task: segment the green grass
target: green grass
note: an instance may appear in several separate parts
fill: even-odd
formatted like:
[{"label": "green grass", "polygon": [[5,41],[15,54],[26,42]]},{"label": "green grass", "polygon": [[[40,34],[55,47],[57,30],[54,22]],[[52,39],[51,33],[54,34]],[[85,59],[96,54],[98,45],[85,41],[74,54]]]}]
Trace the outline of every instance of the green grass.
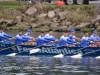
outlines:
[{"label": "green grass", "polygon": [[18,8],[22,8],[22,7],[19,3],[18,1],[2,1],[4,2],[0,2],[0,8],[13,8],[17,9]]}]

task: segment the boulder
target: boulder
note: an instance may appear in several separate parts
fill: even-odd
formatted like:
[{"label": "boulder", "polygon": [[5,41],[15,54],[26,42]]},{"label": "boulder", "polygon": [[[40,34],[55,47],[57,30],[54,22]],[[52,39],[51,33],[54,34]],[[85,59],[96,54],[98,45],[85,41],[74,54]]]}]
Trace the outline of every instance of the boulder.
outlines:
[{"label": "boulder", "polygon": [[100,25],[99,25],[96,30],[100,31]]},{"label": "boulder", "polygon": [[37,26],[37,24],[35,23],[33,23],[31,24],[32,28],[38,27]]},{"label": "boulder", "polygon": [[48,13],[48,17],[51,18],[55,17],[55,12],[53,11],[49,11]]},{"label": "boulder", "polygon": [[58,19],[63,19],[67,18],[68,12],[69,11],[64,11],[57,14]]},{"label": "boulder", "polygon": [[95,10],[94,8],[95,14],[96,12],[99,16],[100,14],[100,6],[95,6]]},{"label": "boulder", "polygon": [[72,24],[71,22],[66,22],[65,25],[68,26]]},{"label": "boulder", "polygon": [[30,16],[35,16],[37,12],[37,9],[34,7],[30,7],[25,13]]},{"label": "boulder", "polygon": [[45,18],[47,15],[48,14],[42,13],[36,17],[41,18]]},{"label": "boulder", "polygon": [[56,29],[58,28],[59,24],[59,23],[52,22],[50,26],[51,28]]},{"label": "boulder", "polygon": [[58,8],[53,11],[57,14],[61,12],[62,11]]},{"label": "boulder", "polygon": [[76,29],[81,29],[89,26],[91,24],[87,22],[88,23],[82,23],[79,25],[75,26]]},{"label": "boulder", "polygon": [[14,20],[8,20],[7,25],[8,26],[13,26],[14,24]]},{"label": "boulder", "polygon": [[0,24],[7,22],[6,21],[6,20],[2,18],[1,20],[0,18]]},{"label": "boulder", "polygon": [[19,25],[21,21],[22,23],[22,16],[16,16],[16,20]]},{"label": "boulder", "polygon": [[67,26],[63,26],[58,28],[54,31],[60,31],[58,32],[65,31],[67,30]]},{"label": "boulder", "polygon": [[47,20],[48,21],[43,21],[41,24],[41,26],[50,26],[51,25],[51,21]]},{"label": "boulder", "polygon": [[91,24],[92,22],[92,24],[96,24],[96,22],[100,22],[100,15],[98,15],[96,19],[92,20]]},{"label": "boulder", "polygon": [[13,15],[16,16],[20,16],[22,13],[21,12],[17,10],[13,10]]}]

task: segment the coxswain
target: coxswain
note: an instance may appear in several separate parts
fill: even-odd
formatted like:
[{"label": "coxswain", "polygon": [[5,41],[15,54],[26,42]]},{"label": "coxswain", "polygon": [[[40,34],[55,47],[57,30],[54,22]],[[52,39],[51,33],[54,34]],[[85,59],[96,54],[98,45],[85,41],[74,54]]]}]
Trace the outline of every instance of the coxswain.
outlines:
[{"label": "coxswain", "polygon": [[69,42],[67,41],[68,37],[68,31],[64,31],[66,32],[63,32],[63,34],[60,38],[59,42],[59,46],[68,46]]},{"label": "coxswain", "polygon": [[19,32],[15,37],[15,44],[18,45],[24,45],[24,42],[28,42],[28,39],[23,38],[23,33],[24,32],[20,31]]},{"label": "coxswain", "polygon": [[97,32],[98,31],[94,30],[92,35],[90,37],[89,36],[90,46],[95,47],[99,46],[100,48],[100,41],[99,43],[100,39],[98,35],[97,37]]},{"label": "coxswain", "polygon": [[44,43],[44,32],[41,32],[41,33],[37,38],[36,40],[37,46],[42,46]]},{"label": "coxswain", "polygon": [[76,32],[73,28],[71,31],[70,29],[70,34],[68,40],[66,41],[70,42],[71,47],[72,46],[75,46],[77,43],[77,41],[80,41],[80,38],[77,38],[75,35]]},{"label": "coxswain", "polygon": [[80,42],[81,47],[87,47],[89,44],[89,39],[88,32],[84,32],[84,35],[81,40],[81,44]]},{"label": "coxswain", "polygon": [[35,38],[34,38],[31,36],[32,32],[32,30],[30,29],[28,30],[27,31],[23,36],[24,39],[28,39],[28,42],[26,42],[26,45],[36,45],[36,44],[35,40],[36,42]]},{"label": "coxswain", "polygon": [[0,27],[0,42],[4,44],[12,44],[12,42],[8,40],[10,40],[14,39],[14,37],[12,37],[12,36],[7,34],[4,32],[2,27]]},{"label": "coxswain", "polygon": [[49,44],[52,43],[58,42],[58,39],[53,36],[53,30],[51,29],[49,29],[49,32],[44,36],[45,44],[43,45],[49,45],[47,44],[54,46],[58,45],[56,44]]}]

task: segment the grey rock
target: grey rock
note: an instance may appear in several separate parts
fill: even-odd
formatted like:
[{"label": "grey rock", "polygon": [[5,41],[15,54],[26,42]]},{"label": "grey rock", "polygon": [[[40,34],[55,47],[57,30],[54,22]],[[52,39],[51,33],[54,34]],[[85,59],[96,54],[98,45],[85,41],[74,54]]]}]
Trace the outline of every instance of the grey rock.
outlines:
[{"label": "grey rock", "polygon": [[32,28],[38,27],[37,26],[37,24],[35,23],[33,23],[31,24]]},{"label": "grey rock", "polygon": [[66,31],[67,30],[67,26],[63,26],[61,27],[60,27],[54,31]]},{"label": "grey rock", "polygon": [[37,11],[38,10],[34,7],[30,7],[25,13],[30,16],[35,16]]},{"label": "grey rock", "polygon": [[22,20],[22,16],[16,16],[16,20],[19,25]]},{"label": "grey rock", "polygon": [[13,10],[13,15],[16,16],[20,16],[22,13],[21,12],[17,10]]},{"label": "grey rock", "polygon": [[38,15],[38,18],[44,18],[48,15],[45,13],[40,13],[42,14]]},{"label": "grey rock", "polygon": [[8,26],[13,26],[14,24],[14,20],[8,20],[7,25]]},{"label": "grey rock", "polygon": [[58,18],[63,19],[61,18],[66,18],[68,14],[68,11],[64,11],[57,14],[57,16]]},{"label": "grey rock", "polygon": [[72,24],[71,22],[66,22],[65,25],[68,26]]},{"label": "grey rock", "polygon": [[51,21],[47,20],[45,22],[44,20],[41,24],[41,26],[50,26],[51,25]]},{"label": "grey rock", "polygon": [[100,25],[99,25],[96,30],[100,31]]},{"label": "grey rock", "polygon": [[74,27],[77,29],[81,29],[89,26],[91,24],[89,23],[81,23],[81,24]]},{"label": "grey rock", "polygon": [[2,18],[1,20],[0,18],[0,24],[6,22],[6,20]]},{"label": "grey rock", "polygon": [[58,8],[53,11],[57,14],[61,12],[62,11]]},{"label": "grey rock", "polygon": [[98,15],[96,19],[92,20],[91,24],[92,22],[92,24],[96,24],[96,22],[100,22],[100,15]]},{"label": "grey rock", "polygon": [[48,13],[48,17],[51,18],[55,17],[55,12],[53,11],[49,11]]},{"label": "grey rock", "polygon": [[100,14],[100,6],[96,6],[94,10],[99,16]]}]

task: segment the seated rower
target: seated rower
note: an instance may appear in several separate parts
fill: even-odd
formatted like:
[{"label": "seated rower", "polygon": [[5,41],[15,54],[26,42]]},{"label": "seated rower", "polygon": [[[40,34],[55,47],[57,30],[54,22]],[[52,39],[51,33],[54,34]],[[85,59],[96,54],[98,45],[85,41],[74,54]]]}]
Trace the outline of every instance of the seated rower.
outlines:
[{"label": "seated rower", "polygon": [[29,29],[23,36],[24,39],[28,39],[28,42],[26,42],[26,45],[36,45],[35,38],[31,37],[32,32],[33,31]]},{"label": "seated rower", "polygon": [[98,31],[94,30],[92,35],[90,37],[89,36],[90,46],[95,47],[99,46],[100,48],[100,41],[99,43],[100,39],[98,35],[97,37],[97,32]]},{"label": "seated rower", "polygon": [[42,46],[44,43],[44,32],[41,32],[41,33],[37,38],[36,40],[37,46]]},{"label": "seated rower", "polygon": [[61,37],[60,38],[59,42],[59,46],[68,46],[68,40],[67,42],[68,36],[68,31],[65,31]]},{"label": "seated rower", "polygon": [[24,42],[28,42],[28,39],[26,39],[22,37],[23,33],[24,32],[20,31],[19,32],[15,37],[15,44],[18,45],[24,45]]},{"label": "seated rower", "polygon": [[80,45],[82,46],[80,47],[87,47],[89,45],[89,41],[88,32],[84,32],[84,36],[82,37]]},{"label": "seated rower", "polygon": [[0,42],[6,44],[12,44],[12,42],[10,41],[7,40],[11,40],[15,38],[9,35],[4,32],[2,27],[0,27]]},{"label": "seated rower", "polygon": [[[58,39],[53,36],[52,33],[53,35],[53,30],[51,29],[49,29],[49,32],[44,36],[45,44],[43,45],[48,45],[50,43],[58,42]],[[52,44],[52,46],[56,46],[58,44]]]},{"label": "seated rower", "polygon": [[73,28],[71,31],[70,29],[70,34],[68,39],[66,40],[71,43],[68,43],[72,46],[75,46],[77,43],[77,41],[80,41],[80,38],[78,38],[75,36],[75,32],[76,32]]}]

